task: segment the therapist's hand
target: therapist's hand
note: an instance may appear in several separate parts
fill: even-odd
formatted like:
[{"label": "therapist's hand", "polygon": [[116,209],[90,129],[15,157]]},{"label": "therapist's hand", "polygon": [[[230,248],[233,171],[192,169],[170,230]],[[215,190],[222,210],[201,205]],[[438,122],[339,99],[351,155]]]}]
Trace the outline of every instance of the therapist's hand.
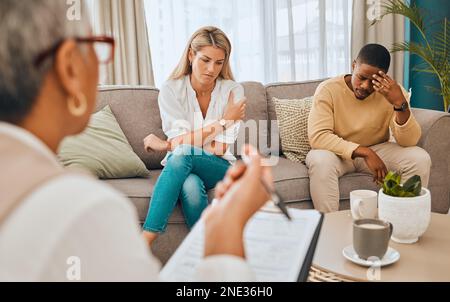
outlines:
[{"label": "therapist's hand", "polygon": [[251,217],[263,206],[270,200],[270,196],[261,183],[261,177],[269,184],[273,186],[272,175],[270,168],[261,166],[261,157],[253,147],[246,146],[244,152],[249,155],[251,163],[248,167],[240,162],[230,168],[224,180],[217,185],[216,190],[216,197],[218,203],[208,208],[204,213],[205,229],[205,256],[220,255],[232,255],[244,258],[245,256],[243,240],[243,234],[245,226]]}]

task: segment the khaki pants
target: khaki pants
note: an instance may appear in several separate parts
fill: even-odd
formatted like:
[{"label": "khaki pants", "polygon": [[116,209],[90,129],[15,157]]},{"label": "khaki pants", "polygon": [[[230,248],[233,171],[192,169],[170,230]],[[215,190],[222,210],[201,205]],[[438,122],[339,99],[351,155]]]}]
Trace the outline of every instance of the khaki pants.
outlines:
[{"label": "khaki pants", "polygon": [[[347,174],[356,172],[372,174],[366,164],[364,159],[358,158],[355,160],[345,160],[330,151],[322,150],[313,150],[307,156],[306,163],[309,170],[310,186],[311,195],[315,208],[319,211],[324,213],[335,212],[339,210],[339,178]],[[389,171],[395,171],[402,176],[402,183],[415,175],[421,176],[423,186],[428,187],[431,165],[431,159],[428,153],[424,150],[418,147],[412,147],[404,148],[394,143],[386,143],[370,147],[383,161]]]}]

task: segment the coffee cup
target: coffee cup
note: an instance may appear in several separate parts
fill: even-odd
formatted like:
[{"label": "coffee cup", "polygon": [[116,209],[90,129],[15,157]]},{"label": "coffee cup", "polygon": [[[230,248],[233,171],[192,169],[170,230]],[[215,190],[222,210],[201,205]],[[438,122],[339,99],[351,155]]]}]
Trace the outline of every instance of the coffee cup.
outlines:
[{"label": "coffee cup", "polygon": [[353,225],[353,244],[356,254],[362,259],[366,260],[372,257],[376,257],[380,260],[384,257],[388,249],[391,236],[393,231],[393,227],[391,223],[382,220],[374,219],[361,219],[355,221]]},{"label": "coffee cup", "polygon": [[376,219],[378,214],[378,193],[374,191],[366,190],[358,190],[350,192],[350,203],[352,216],[354,220],[363,219]]}]

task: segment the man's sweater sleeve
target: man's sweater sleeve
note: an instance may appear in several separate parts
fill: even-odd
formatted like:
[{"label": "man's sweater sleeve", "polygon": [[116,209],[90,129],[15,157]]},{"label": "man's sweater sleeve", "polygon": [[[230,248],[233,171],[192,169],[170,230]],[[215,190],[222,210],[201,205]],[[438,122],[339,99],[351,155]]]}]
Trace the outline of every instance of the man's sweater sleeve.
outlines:
[{"label": "man's sweater sleeve", "polygon": [[351,142],[345,140],[335,134],[334,129],[335,119],[334,121],[333,99],[331,94],[327,88],[323,87],[319,87],[314,97],[314,100],[308,123],[308,134],[311,147],[317,150],[327,150],[332,152],[346,160],[351,160],[353,153],[359,146],[358,144]]},{"label": "man's sweater sleeve", "polygon": [[[395,113],[390,126],[394,137],[396,141],[400,146],[405,147],[409,147],[416,146],[420,139],[422,134],[421,128],[414,116],[412,112],[408,121],[403,125],[399,125],[396,121],[396,115]],[[402,90],[408,102],[410,102],[411,95],[402,87]]]}]

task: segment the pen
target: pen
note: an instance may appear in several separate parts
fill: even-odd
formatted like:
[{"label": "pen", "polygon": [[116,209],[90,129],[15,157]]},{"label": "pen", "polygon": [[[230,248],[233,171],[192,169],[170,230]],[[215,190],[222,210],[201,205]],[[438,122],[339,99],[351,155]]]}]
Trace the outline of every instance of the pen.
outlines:
[{"label": "pen", "polygon": [[[274,203],[281,211],[286,217],[288,220],[292,220],[292,219],[284,202],[280,197],[278,193],[267,184],[265,180],[261,177],[260,179],[261,183],[269,195],[271,195],[271,198]],[[242,155],[242,158],[245,165],[249,166],[250,164],[250,160],[246,155]]]}]

